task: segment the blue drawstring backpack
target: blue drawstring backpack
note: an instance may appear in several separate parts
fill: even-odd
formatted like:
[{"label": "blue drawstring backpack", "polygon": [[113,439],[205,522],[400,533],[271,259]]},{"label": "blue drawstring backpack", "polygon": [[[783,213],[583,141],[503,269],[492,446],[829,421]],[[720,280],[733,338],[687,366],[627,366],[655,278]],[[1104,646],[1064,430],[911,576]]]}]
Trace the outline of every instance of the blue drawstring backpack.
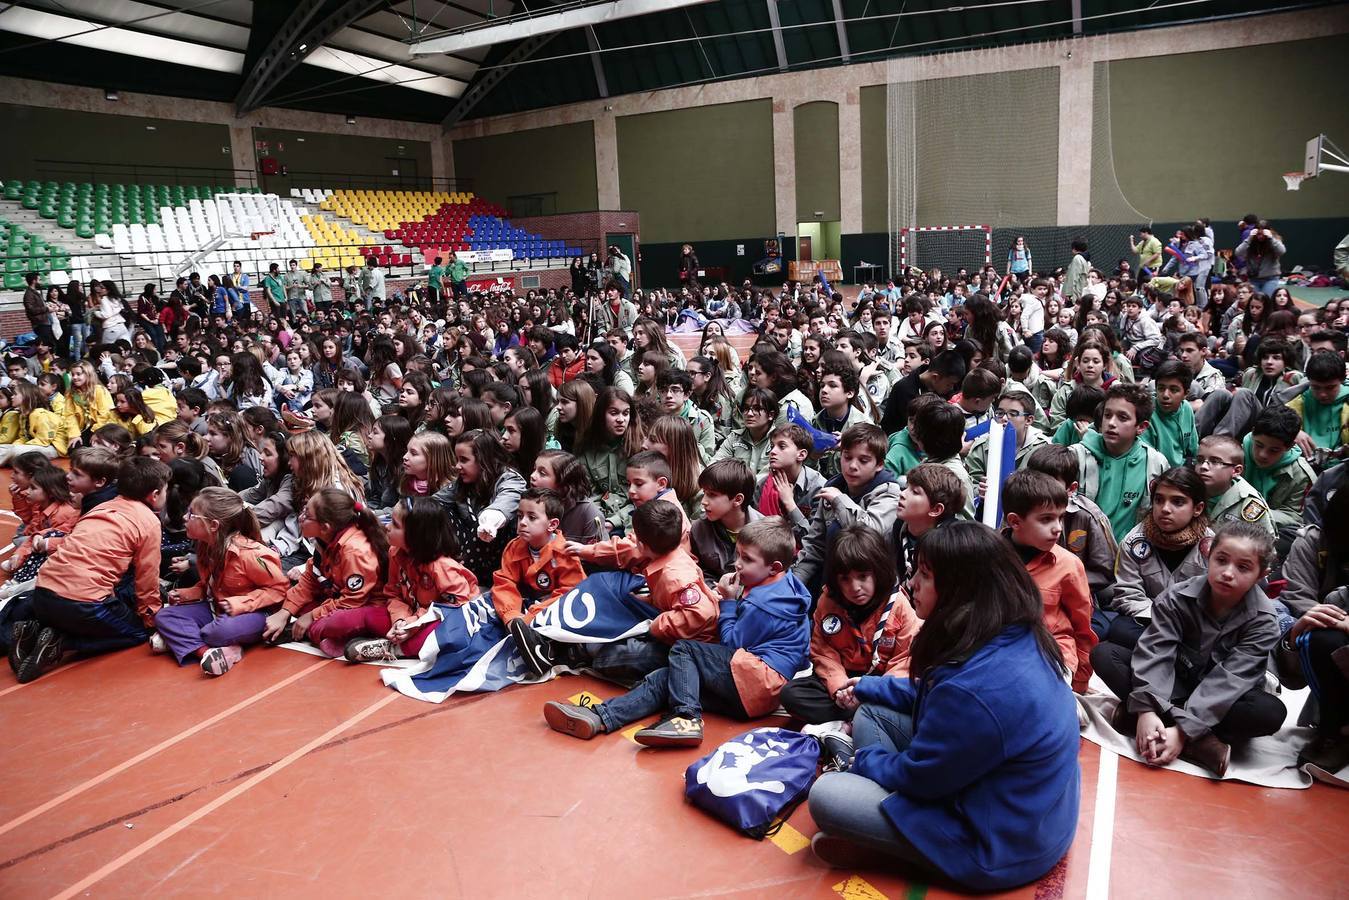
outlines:
[{"label": "blue drawstring backpack", "polygon": [[820,761],[820,743],[815,737],[780,728],[764,727],[747,732],[724,743],[711,753],[689,766],[685,773],[685,799],[758,841],[774,833],[806,797],[817,775]]}]

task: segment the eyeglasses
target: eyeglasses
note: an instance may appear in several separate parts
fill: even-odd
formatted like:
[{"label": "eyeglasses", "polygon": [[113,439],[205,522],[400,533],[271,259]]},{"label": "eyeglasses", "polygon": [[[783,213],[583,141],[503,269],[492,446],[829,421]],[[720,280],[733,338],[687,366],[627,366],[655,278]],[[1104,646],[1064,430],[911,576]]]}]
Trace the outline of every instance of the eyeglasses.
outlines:
[{"label": "eyeglasses", "polygon": [[1019,411],[1014,411],[1002,409],[995,409],[993,413],[994,419],[1000,421],[1007,419],[1014,421],[1024,418],[1029,417],[1030,413]]},{"label": "eyeglasses", "polygon": [[1198,456],[1195,461],[1196,468],[1204,467],[1209,468],[1234,468],[1238,463],[1228,462],[1219,458],[1207,456]]}]

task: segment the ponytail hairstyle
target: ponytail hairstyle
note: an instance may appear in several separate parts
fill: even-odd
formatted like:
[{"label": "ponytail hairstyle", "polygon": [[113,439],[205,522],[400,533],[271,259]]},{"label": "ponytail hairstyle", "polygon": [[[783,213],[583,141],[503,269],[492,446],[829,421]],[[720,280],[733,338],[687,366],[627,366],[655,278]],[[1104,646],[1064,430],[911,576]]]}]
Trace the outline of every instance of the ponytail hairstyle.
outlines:
[{"label": "ponytail hairstyle", "polygon": [[[185,526],[185,515],[194,499],[207,483],[208,476],[204,465],[200,460],[187,458],[178,458],[168,464],[170,474],[164,512],[166,524],[171,530],[182,530]],[[234,491],[229,491],[230,495],[235,497]]]},{"label": "ponytail hairstyle", "polygon": [[519,449],[512,454],[514,468],[523,475],[527,476],[533,470],[535,462],[546,441],[546,428],[543,416],[533,406],[523,406],[508,414],[502,428],[513,423],[519,434]]},{"label": "ponytail hairstyle", "polygon": [[494,495],[496,483],[504,472],[514,467],[511,458],[495,431],[475,429],[461,434],[454,441],[455,454],[460,445],[469,445],[479,468],[479,477],[473,484],[464,484],[456,475],[455,480],[460,498],[470,501],[472,506],[480,508],[490,503]]},{"label": "ponytail hairstyle", "polygon": [[[452,440],[440,433],[428,430],[413,435],[407,442],[408,447],[415,445],[420,449],[427,459],[427,494],[434,494],[455,479],[456,470]],[[413,495],[410,477],[405,474],[401,491],[406,496]]]},{"label": "ponytail hairstyle", "polygon": [[72,496],[66,478],[65,470],[49,465],[37,469],[30,477],[32,483],[41,488],[47,496],[49,502],[61,504],[72,504]]},{"label": "ponytail hairstyle", "polygon": [[281,430],[282,426],[274,410],[269,407],[261,406],[250,406],[239,412],[245,426],[245,437],[251,446],[256,446],[257,438],[268,432]]},{"label": "ponytail hairstyle", "polygon": [[456,533],[439,502],[429,496],[410,496],[400,501],[392,514],[402,517],[408,556],[417,564],[428,565],[443,557],[457,558],[460,550]]},{"label": "ponytail hairstyle", "polygon": [[205,459],[209,454],[209,447],[207,441],[200,434],[193,432],[187,424],[176,418],[159,426],[154,433],[155,442],[164,441],[171,445],[183,444],[184,451],[177,456],[200,460]]},{"label": "ponytail hairstyle", "polygon": [[125,462],[135,455],[135,442],[129,430],[120,424],[110,423],[93,430],[91,437],[91,444],[93,439],[97,439],[111,446],[112,451],[116,454],[121,461]]},{"label": "ponytail hairstyle", "polygon": [[554,492],[563,498],[565,504],[569,509],[588,499],[594,490],[587,468],[576,456],[563,450],[553,449],[545,449],[536,458],[536,466],[540,463],[545,463],[552,469],[554,481]]},{"label": "ponytail hairstyle", "polygon": [[231,541],[236,534],[258,542],[262,540],[258,521],[253,511],[236,492],[222,487],[207,487],[200,490],[191,502],[194,512],[201,517],[218,522],[220,526],[213,543],[197,542],[197,553],[201,571],[209,574],[206,588],[209,596],[214,579],[220,574],[223,562]]},{"label": "ponytail hairstyle", "polygon": [[719,361],[710,356],[698,356],[690,360],[690,365],[696,363],[707,379],[705,390],[701,396],[694,392],[693,398],[695,405],[717,418],[723,408],[718,404],[725,403],[724,409],[734,409],[736,402],[735,395],[726,381]]},{"label": "ponytail hairstyle", "polygon": [[364,489],[361,481],[351,470],[334,444],[322,433],[311,430],[292,435],[288,442],[289,455],[294,461],[294,495],[298,498],[308,497],[318,491],[333,488],[345,491],[358,499],[364,500]]},{"label": "ponytail hairstyle", "polygon": [[324,487],[313,494],[311,500],[315,519],[321,523],[330,526],[336,535],[351,525],[357,527],[365,536],[371,545],[379,564],[378,582],[383,583],[387,578],[388,543],[383,526],[362,500],[341,489],[334,487]]},{"label": "ponytail hairstyle", "polygon": [[218,456],[217,460],[227,478],[230,470],[240,464],[244,451],[248,444],[243,425],[243,420],[236,411],[218,411],[209,414],[207,418],[208,429],[212,429],[228,438],[228,445],[225,451]]},{"label": "ponytail hairstyle", "polygon": [[665,455],[671,471],[670,485],[681,502],[689,503],[699,492],[698,482],[702,469],[700,452],[690,420],[672,415],[661,415],[651,426],[646,436],[647,442],[663,444],[667,451]]}]

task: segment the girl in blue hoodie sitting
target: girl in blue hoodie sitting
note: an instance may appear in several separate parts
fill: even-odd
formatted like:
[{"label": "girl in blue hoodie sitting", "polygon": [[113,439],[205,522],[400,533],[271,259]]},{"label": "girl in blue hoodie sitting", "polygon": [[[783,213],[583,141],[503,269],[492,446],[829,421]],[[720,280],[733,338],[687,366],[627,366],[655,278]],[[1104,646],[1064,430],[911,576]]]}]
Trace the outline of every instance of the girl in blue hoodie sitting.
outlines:
[{"label": "girl in blue hoodie sitting", "polygon": [[915,610],[924,623],[912,644],[910,678],[865,676],[846,686],[860,703],[852,731],[858,750],[847,772],[824,774],[811,789],[809,810],[821,830],[811,844],[816,855],[832,865],[850,867],[878,859],[920,878],[944,877],[968,891],[1006,890],[1041,878],[1064,856],[1074,838],[1080,807],[1079,731],[1075,703],[1065,679],[1062,658],[1044,624],[1041,596],[1009,543],[981,523],[955,522],[930,532],[919,545],[916,573],[910,587]]},{"label": "girl in blue hoodie sitting", "polygon": [[[810,640],[810,593],[788,569],[796,550],[792,529],[781,517],[769,517],[747,524],[738,534],[735,568],[718,582],[719,607],[716,643],[679,639],[670,650],[667,667],[651,673],[629,693],[591,708],[557,701],[545,704],[544,716],[551,729],[583,739],[613,731],[665,709],[663,720],[635,733],[633,741],[648,747],[692,747],[702,743],[704,707],[742,720],[763,717],[778,707],[781,690],[806,663]],[[678,542],[678,509],[667,503],[646,503],[633,516],[642,554],[653,557],[674,551]],[[642,535],[650,533],[655,543],[669,537],[667,546],[649,546]]]}]

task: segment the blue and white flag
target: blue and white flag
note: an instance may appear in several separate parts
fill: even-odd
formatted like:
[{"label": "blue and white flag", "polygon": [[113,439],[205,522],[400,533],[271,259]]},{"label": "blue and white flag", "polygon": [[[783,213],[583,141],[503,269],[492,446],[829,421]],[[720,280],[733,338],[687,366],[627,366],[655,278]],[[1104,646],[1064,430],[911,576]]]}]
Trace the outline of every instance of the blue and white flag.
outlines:
[{"label": "blue and white flag", "polygon": [[993,528],[998,528],[1003,518],[1003,513],[1001,493],[1004,482],[1016,469],[1017,440],[1014,426],[1010,422],[1003,424],[994,423],[990,426],[986,462],[986,488],[982,503],[981,522]]},{"label": "blue and white flag", "polygon": [[[486,594],[460,606],[434,605],[440,621],[433,634],[424,643],[419,654],[420,664],[409,669],[385,669],[381,674],[385,684],[410,697],[438,704],[453,694],[464,692],[493,692],[531,679],[528,669]],[[609,643],[645,634],[660,611],[633,594],[645,588],[645,579],[625,572],[602,572],[586,578],[576,588],[537,615],[532,624],[544,636],[561,643]],[[550,680],[559,671],[571,671],[559,666],[539,681]]]},{"label": "blue and white flag", "polygon": [[812,439],[814,453],[821,453],[833,449],[838,445],[839,437],[816,428],[800,411],[794,403],[788,403],[786,418],[789,423],[801,426]]}]

